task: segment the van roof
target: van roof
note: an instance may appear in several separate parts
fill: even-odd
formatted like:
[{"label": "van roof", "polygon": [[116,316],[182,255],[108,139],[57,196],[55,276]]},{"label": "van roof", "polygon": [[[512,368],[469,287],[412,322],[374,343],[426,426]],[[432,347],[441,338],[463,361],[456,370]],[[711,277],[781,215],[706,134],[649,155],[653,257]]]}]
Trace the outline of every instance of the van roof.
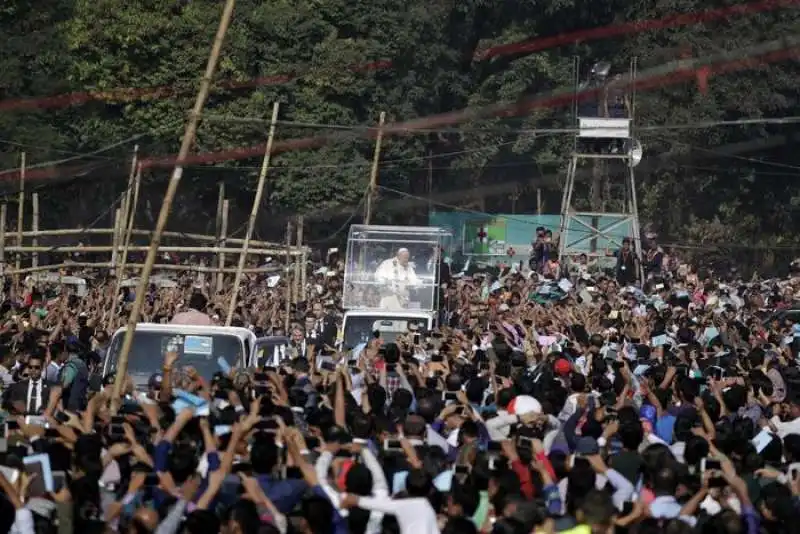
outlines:
[{"label": "van roof", "polygon": [[[243,339],[252,339],[256,337],[249,329],[241,327],[209,326],[148,323],[138,323],[136,329],[136,331],[166,333],[171,333],[183,335],[233,335]],[[120,327],[114,334],[114,336],[124,333],[128,327]]]}]

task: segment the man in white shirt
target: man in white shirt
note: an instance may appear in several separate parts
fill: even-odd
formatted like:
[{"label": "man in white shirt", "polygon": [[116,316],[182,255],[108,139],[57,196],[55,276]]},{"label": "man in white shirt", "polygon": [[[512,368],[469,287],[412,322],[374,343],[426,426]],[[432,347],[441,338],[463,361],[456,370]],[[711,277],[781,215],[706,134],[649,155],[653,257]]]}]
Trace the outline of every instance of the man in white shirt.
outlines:
[{"label": "man in white shirt", "polygon": [[390,309],[403,309],[408,305],[409,289],[420,284],[413,267],[409,262],[410,256],[408,249],[400,248],[395,257],[386,260],[381,263],[375,273],[375,281],[382,285],[380,307]]},{"label": "man in white shirt", "polygon": [[429,475],[420,469],[414,469],[409,472],[406,482],[407,498],[399,499],[392,499],[384,496],[364,497],[348,494],[341,495],[339,507],[345,509],[358,507],[370,511],[393,515],[397,518],[400,529],[400,534],[439,534],[439,530],[436,513],[427,497],[430,493],[432,488],[432,481]]}]

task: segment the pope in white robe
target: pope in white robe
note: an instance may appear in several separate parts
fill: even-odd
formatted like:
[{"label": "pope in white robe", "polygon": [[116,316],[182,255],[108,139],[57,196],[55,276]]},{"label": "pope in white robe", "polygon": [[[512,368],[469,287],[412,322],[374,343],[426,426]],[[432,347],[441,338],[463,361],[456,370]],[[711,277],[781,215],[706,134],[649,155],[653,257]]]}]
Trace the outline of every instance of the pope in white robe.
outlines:
[{"label": "pope in white robe", "polygon": [[380,307],[388,309],[402,309],[408,306],[408,289],[420,284],[413,267],[409,262],[410,256],[408,249],[400,248],[395,257],[382,261],[375,273],[375,279],[381,287],[381,295]]}]

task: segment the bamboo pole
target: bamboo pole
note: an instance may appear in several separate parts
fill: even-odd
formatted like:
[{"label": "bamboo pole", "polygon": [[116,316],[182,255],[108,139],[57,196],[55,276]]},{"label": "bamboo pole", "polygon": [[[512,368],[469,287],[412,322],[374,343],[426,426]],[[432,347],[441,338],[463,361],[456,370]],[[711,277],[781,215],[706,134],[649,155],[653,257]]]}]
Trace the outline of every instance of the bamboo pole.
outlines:
[{"label": "bamboo pole", "polygon": [[[23,244],[24,215],[25,193],[26,161],[26,153],[22,151],[20,159],[20,186],[18,200],[17,234],[16,244],[21,247]],[[16,269],[21,268],[21,255],[17,254],[15,262]]]},{"label": "bamboo pole", "polygon": [[[141,179],[141,167],[138,163],[138,145],[134,149],[133,161],[136,165],[136,168],[132,170],[133,181],[132,202],[128,204],[128,215],[124,219],[123,224],[125,228],[125,234],[123,239],[121,256],[119,259],[119,265],[117,270],[114,291],[110,303],[110,308],[104,312],[104,323],[108,329],[110,322],[114,320],[114,313],[118,304],[117,300],[127,267],[127,261],[132,233],[138,201]],[[130,178],[128,190],[130,196]]]},{"label": "bamboo pole", "polygon": [[0,206],[0,264],[4,273],[6,270],[6,249],[5,251],[6,235],[7,207],[8,209],[7,203],[3,202]]},{"label": "bamboo pole", "polygon": [[[5,248],[7,252],[31,253],[35,252],[82,253],[98,253],[103,252],[108,253],[114,249],[114,245],[50,246],[36,246],[26,245],[22,247],[10,246]],[[198,254],[240,254],[244,249],[240,247],[215,247],[193,246],[166,246],[158,248],[161,252]],[[258,248],[246,249],[249,255],[263,255],[286,254],[285,248]],[[143,252],[149,250],[149,246],[142,245],[128,247],[129,252]],[[301,255],[302,251],[293,250],[291,250],[292,257]]]},{"label": "bamboo pole", "polygon": [[119,231],[121,216],[121,208],[116,208],[114,218],[114,231],[112,235],[111,256],[110,263],[112,267],[116,272],[117,262],[117,256],[119,249]]},{"label": "bamboo pole", "polygon": [[225,182],[220,181],[218,189],[218,199],[215,223],[215,238],[218,244],[221,237],[221,229],[222,219],[223,205],[225,198]]},{"label": "bamboo pole", "polygon": [[[39,200],[38,193],[33,192],[32,195],[32,231],[39,231]],[[39,263],[39,252],[34,252],[32,256],[32,266],[37,267]],[[37,238],[33,238],[32,243],[33,247],[38,247],[38,242]]]},{"label": "bamboo pole", "polygon": [[237,304],[238,291],[242,277],[242,271],[245,265],[250,239],[252,235],[263,195],[264,185],[270,164],[272,148],[274,139],[279,109],[279,103],[275,102],[273,106],[272,116],[265,153],[263,158],[256,190],[251,210],[248,221],[244,243],[239,258],[227,315],[225,325],[230,327]]},{"label": "bamboo pole", "polygon": [[303,235],[305,223],[305,218],[301,214],[300,219],[300,236],[297,240],[297,245],[300,249],[300,300],[305,301],[307,299],[306,290],[306,277],[308,274],[308,256],[306,253],[306,247],[303,246]]},{"label": "bamboo pole", "polygon": [[[226,237],[228,225],[229,205],[229,199],[224,199],[221,216],[220,235],[220,239],[218,249],[223,249],[226,247],[227,243]],[[218,253],[218,265],[220,270],[216,281],[216,290],[218,293],[223,290],[224,284],[224,271],[226,258],[224,253]]]},{"label": "bamboo pole", "polygon": [[[41,230],[37,232],[29,231],[23,231],[23,237],[58,237],[78,235],[108,235],[113,234],[114,228],[76,228],[74,229],[57,229]],[[179,238],[211,243],[215,243],[220,240],[216,235],[200,234],[166,231],[161,235],[164,237]],[[276,247],[280,248],[284,246],[283,242],[271,242],[256,240],[250,240],[250,245],[262,247]],[[132,235],[145,237],[149,238],[154,233],[150,230],[132,229]],[[229,244],[241,245],[245,240],[241,238],[226,237],[226,242]],[[16,233],[12,233],[6,236],[6,240],[16,238]]]},{"label": "bamboo pole", "polygon": [[188,120],[175,166],[166,191],[141,276],[136,292],[136,299],[129,315],[126,334],[123,340],[117,364],[116,377],[113,391],[111,412],[116,413],[119,406],[122,390],[126,380],[128,359],[142,307],[144,303],[150,277],[156,258],[161,239],[167,223],[174,198],[183,173],[183,162],[188,155],[195,138],[197,128],[209,91],[211,82],[214,75],[224,39],[233,14],[235,0],[226,0],[225,6],[193,108]]},{"label": "bamboo pole", "polygon": [[[126,222],[125,220],[126,227],[120,262],[118,281],[124,278],[131,238],[132,237],[136,211],[138,206],[138,201],[141,182],[141,167],[138,166],[135,173],[134,179],[132,204],[129,209],[129,213]],[[118,286],[115,295],[119,292]]]},{"label": "bamboo pole", "polygon": [[[18,271],[10,270],[6,273],[12,275],[38,272],[49,271],[55,272],[61,269],[76,269],[80,268],[87,269],[107,269],[111,267],[109,262],[92,263],[86,262],[65,262],[65,263],[46,265],[41,265],[37,267],[22,268]],[[195,265],[171,264],[154,264],[153,269],[161,271],[169,271],[199,273],[207,273],[216,274],[218,270],[216,267],[204,267]],[[281,267],[260,267],[258,268],[247,268],[243,269],[243,273],[248,274],[255,274],[276,273],[281,271]],[[128,268],[132,270],[141,270],[145,264],[137,263],[128,264]],[[235,274],[236,268],[231,267],[224,270],[226,274]],[[74,276],[81,277],[80,273]]]},{"label": "bamboo pole", "polygon": [[[295,300],[299,302],[303,300],[302,296],[303,288],[301,281],[301,274],[303,270],[300,259],[296,257],[295,262],[294,277],[293,281]],[[302,247],[304,218],[303,216],[299,216],[297,221],[296,238],[296,248]]]},{"label": "bamboo pole", "polygon": [[291,281],[289,278],[289,266],[291,261],[292,227],[291,221],[287,221],[286,236],[286,267],[284,271],[284,275],[286,278],[286,293],[285,316],[285,335],[289,335],[290,318],[292,298],[291,291]]},{"label": "bamboo pole", "polygon": [[[121,216],[119,221],[117,242],[119,250],[118,256],[122,254],[125,244],[127,233],[128,222],[130,217],[131,205],[134,199],[134,185],[139,174],[138,169],[138,155],[139,147],[137,143],[134,147],[126,190],[123,199]],[[123,275],[121,271],[124,267],[125,262],[125,258],[119,258],[119,264],[116,275],[118,279]]]},{"label": "bamboo pole", "polygon": [[370,175],[369,189],[365,205],[365,209],[364,224],[368,225],[371,223],[372,211],[372,207],[377,187],[377,183],[381,148],[383,133],[383,129],[386,113],[382,111],[379,118],[378,130],[376,137],[373,160]]}]

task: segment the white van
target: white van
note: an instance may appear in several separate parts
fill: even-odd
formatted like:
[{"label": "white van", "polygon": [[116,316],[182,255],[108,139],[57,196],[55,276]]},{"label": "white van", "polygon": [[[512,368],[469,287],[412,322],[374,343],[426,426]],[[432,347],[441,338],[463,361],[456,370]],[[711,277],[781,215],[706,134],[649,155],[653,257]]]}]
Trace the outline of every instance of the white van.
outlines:
[{"label": "white van", "polygon": [[[191,366],[205,379],[209,381],[216,372],[225,370],[218,361],[221,357],[227,366],[231,367],[245,368],[249,365],[256,346],[256,337],[249,329],[236,327],[180,325],[145,323],[139,323],[136,329],[128,360],[128,373],[133,379],[137,387],[142,387],[153,374],[161,372],[165,350],[170,342],[177,339],[179,350],[178,367]],[[114,332],[103,366],[103,377],[115,372],[119,355],[127,328],[123,327]]]},{"label": "white van", "polygon": [[44,273],[38,273],[28,276],[25,280],[26,285],[47,284],[58,286],[66,285],[71,286],[75,289],[75,293],[80,297],[86,296],[88,291],[86,278],[62,275],[57,272],[46,272]]}]

